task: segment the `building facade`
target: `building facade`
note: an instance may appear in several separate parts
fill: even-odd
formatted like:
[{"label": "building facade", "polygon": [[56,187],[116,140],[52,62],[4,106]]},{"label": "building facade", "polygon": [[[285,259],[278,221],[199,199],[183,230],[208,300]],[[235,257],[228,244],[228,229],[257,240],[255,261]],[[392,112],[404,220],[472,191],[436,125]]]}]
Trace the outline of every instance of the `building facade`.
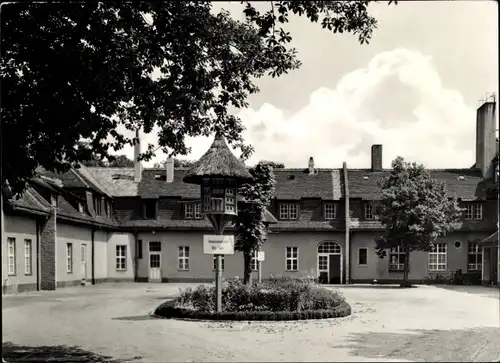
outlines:
[{"label": "building facade", "polygon": [[[40,171],[40,176],[31,180],[25,193],[19,198],[14,198],[6,187],[3,191],[2,226],[2,280],[3,293],[37,290],[51,290],[66,286],[92,284],[108,281],[167,282],[209,281],[213,279],[215,264],[213,256],[203,254],[202,235],[211,233],[212,227],[201,212],[199,186],[183,183],[186,168],[175,168],[171,157],[163,169],[143,169],[139,162],[132,168],[81,167],[62,174]],[[342,168],[318,169],[311,158],[304,168],[275,169],[276,193],[269,210],[278,220],[271,228],[263,248],[265,259],[260,266],[263,279],[272,275],[311,276],[326,284],[362,283],[376,280],[380,283],[401,281],[403,275],[404,253],[398,250],[389,250],[386,258],[380,260],[375,253],[374,238],[383,233],[383,227],[374,215],[382,193],[377,182],[391,171],[382,169],[382,145],[373,145],[371,168],[351,170],[345,162]],[[499,146],[495,134],[495,102],[487,102],[478,109],[476,136],[476,164],[471,168],[430,170],[433,177],[444,182],[449,192],[455,194],[465,211],[454,231],[439,241],[432,252],[411,252],[409,279],[415,282],[425,282],[429,277],[446,276],[460,269],[465,273],[475,275],[486,284],[498,283],[498,245],[483,247],[478,243],[497,231],[498,212],[498,164],[493,162]],[[224,276],[243,276],[243,255],[236,252],[223,258]],[[255,258],[252,263],[255,275],[258,264]],[[134,152],[139,155],[139,141]],[[229,228],[226,233],[235,233]]]}]

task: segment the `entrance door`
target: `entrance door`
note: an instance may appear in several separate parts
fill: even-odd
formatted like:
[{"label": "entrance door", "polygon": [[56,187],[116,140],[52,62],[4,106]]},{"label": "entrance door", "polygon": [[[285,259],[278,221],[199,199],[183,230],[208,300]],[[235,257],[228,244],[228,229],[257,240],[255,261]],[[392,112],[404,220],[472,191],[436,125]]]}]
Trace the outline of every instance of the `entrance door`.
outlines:
[{"label": "entrance door", "polygon": [[341,282],[341,255],[335,254],[330,254],[329,257],[329,284],[340,284]]},{"label": "entrance door", "polygon": [[87,245],[85,244],[81,244],[81,279],[84,281],[88,280],[87,279]]},{"label": "entrance door", "polygon": [[148,281],[152,283],[159,283],[162,281],[161,270],[161,242],[157,242],[149,241],[149,277]]}]

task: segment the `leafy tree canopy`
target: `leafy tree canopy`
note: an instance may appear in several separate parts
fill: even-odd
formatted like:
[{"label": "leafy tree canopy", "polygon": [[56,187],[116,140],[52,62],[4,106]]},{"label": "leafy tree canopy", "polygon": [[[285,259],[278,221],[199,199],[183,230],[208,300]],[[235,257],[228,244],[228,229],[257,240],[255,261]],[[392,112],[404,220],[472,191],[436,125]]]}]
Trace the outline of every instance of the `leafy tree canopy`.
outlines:
[{"label": "leafy tree canopy", "polygon": [[[3,181],[9,180],[14,189],[20,191],[37,166],[53,171],[63,171],[96,155],[101,159],[109,155],[109,149],[119,150],[133,141],[116,130],[120,124],[129,130],[141,129],[146,133],[150,133],[155,125],[159,127],[159,146],[165,154],[185,155],[190,151],[185,142],[186,136],[208,135],[220,130],[227,140],[247,154],[252,150],[242,139],[243,126],[240,119],[229,112],[231,106],[237,109],[246,107],[248,95],[259,92],[254,80],[265,75],[279,76],[300,66],[295,49],[290,46],[292,36],[282,28],[292,15],[303,16],[333,32],[355,34],[361,43],[368,42],[377,24],[367,10],[370,1],[269,1],[269,11],[261,13],[249,2],[245,2],[245,21],[235,21],[226,10],[213,14],[211,1],[155,2],[110,2],[13,3],[2,6],[1,29],[1,83],[3,136]],[[148,161],[156,150],[149,144],[143,158]],[[155,70],[161,71],[160,77],[151,77]]]},{"label": "leafy tree canopy", "polygon": [[459,207],[456,197],[447,193],[444,183],[432,178],[429,172],[420,164],[405,162],[403,158],[399,157],[393,161],[391,174],[381,180],[382,194],[382,199],[377,206],[376,214],[380,221],[385,227],[385,234],[376,239],[376,254],[383,259],[388,248],[399,247],[405,252],[405,269],[404,280],[408,282],[408,270],[410,251],[430,251],[434,244],[438,239],[453,230],[455,223],[459,221],[462,211]]},{"label": "leafy tree canopy", "polygon": [[239,188],[239,192],[247,202],[240,202],[239,205],[238,215],[235,220],[236,232],[235,250],[243,252],[244,257],[244,280],[246,284],[250,281],[251,271],[251,263],[252,253],[260,248],[263,242],[266,234],[266,227],[263,222],[263,215],[265,208],[268,208],[274,195],[276,181],[274,176],[272,164],[264,161],[257,164],[249,169],[250,174],[254,177],[254,181],[250,184],[244,184]]},{"label": "leafy tree canopy", "polygon": [[86,166],[110,167],[127,167],[129,168],[134,166],[134,162],[125,155],[110,155],[108,160],[101,160],[96,157],[92,154],[91,160],[85,161],[81,163]]}]

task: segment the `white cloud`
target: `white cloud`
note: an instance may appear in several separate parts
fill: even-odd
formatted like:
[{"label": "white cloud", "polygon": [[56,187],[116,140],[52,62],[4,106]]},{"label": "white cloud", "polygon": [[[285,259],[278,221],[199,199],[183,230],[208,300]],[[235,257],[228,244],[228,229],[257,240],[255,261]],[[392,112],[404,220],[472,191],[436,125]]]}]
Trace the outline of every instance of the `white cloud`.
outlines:
[{"label": "white cloud", "polygon": [[[377,54],[365,68],[355,70],[342,77],[336,86],[331,88],[321,87],[310,95],[308,105],[294,114],[286,116],[284,112],[270,104],[265,104],[257,110],[251,108],[241,111],[239,115],[247,128],[243,137],[254,146],[256,151],[249,163],[264,159],[284,162],[287,167],[306,167],[309,157],[313,156],[317,167],[341,167],[343,160],[351,167],[365,168],[370,166],[370,156],[371,144],[383,144],[384,167],[390,167],[390,163],[398,154],[408,160],[422,163],[428,167],[441,168],[470,167],[474,162],[475,138],[475,105],[466,105],[460,93],[443,85],[430,57],[415,51],[400,48]],[[199,158],[211,144],[211,138],[189,139],[188,145],[192,147],[192,153],[186,158],[193,159]],[[143,145],[157,141],[155,132],[142,137]],[[131,147],[120,151],[132,158],[133,152]],[[160,152],[153,162],[165,159]]]}]

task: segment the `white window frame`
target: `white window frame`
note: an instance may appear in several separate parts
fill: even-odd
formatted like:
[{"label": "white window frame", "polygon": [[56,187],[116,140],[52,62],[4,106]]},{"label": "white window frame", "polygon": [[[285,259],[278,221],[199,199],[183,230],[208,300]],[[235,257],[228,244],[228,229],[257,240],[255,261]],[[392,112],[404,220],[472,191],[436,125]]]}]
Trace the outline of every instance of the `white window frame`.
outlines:
[{"label": "white window frame", "polygon": [[78,202],[78,210],[80,213],[84,213],[84,209],[83,204],[84,203]]},{"label": "white window frame", "polygon": [[8,276],[12,276],[16,275],[16,239],[11,237],[9,237],[8,239],[7,237],[8,253]]},{"label": "white window frame", "polygon": [[66,243],[66,272],[69,273],[73,273],[73,243]]},{"label": "white window frame", "polygon": [[293,203],[280,203],[279,207],[280,215],[280,219],[283,220],[296,220],[298,215],[297,208],[297,204]]},{"label": "white window frame", "polygon": [[[477,245],[477,242],[469,242],[468,245],[467,266],[467,270],[470,271],[481,271],[482,269],[482,260],[484,251],[483,251],[481,247]],[[469,263],[469,257],[471,256],[475,256],[475,263]]]},{"label": "white window frame", "polygon": [[[216,269],[217,257],[215,254],[213,257],[213,271],[217,270]],[[224,271],[225,265],[225,260],[224,255],[222,255],[221,264],[221,270]]]},{"label": "white window frame", "polygon": [[33,270],[32,267],[32,240],[30,239],[25,239],[24,242],[24,253],[25,271],[25,275],[32,275]]},{"label": "white window frame", "polygon": [[374,220],[374,207],[372,203],[365,203],[364,206],[364,219],[367,220]]},{"label": "white window frame", "polygon": [[[299,248],[295,246],[286,246],[285,249],[285,270],[288,271],[299,271]],[[288,262],[290,261],[291,268],[289,270],[288,266]],[[296,261],[296,268],[293,268],[294,261]],[[293,257],[293,252],[296,251],[296,257]],[[289,255],[288,251],[290,251],[290,257],[287,256]]]},{"label": "white window frame", "polygon": [[201,203],[195,203],[194,206],[194,219],[202,219],[201,207]]},{"label": "white window frame", "polygon": [[179,246],[178,249],[178,262],[177,267],[179,271],[189,271],[189,262],[190,257],[189,256],[190,250],[189,246]]},{"label": "white window frame", "polygon": [[51,204],[53,207],[57,207],[57,195],[53,195],[52,193],[51,198]]},{"label": "white window frame", "polygon": [[[403,263],[399,262],[401,261],[399,257],[404,256],[403,262],[405,259],[405,253],[401,246],[397,246],[389,249],[389,271],[393,272],[404,271],[404,261]],[[392,263],[392,256],[397,256],[397,261],[396,263]]]},{"label": "white window frame", "polygon": [[185,219],[194,219],[194,204],[192,203],[187,203],[183,206],[185,206],[184,210],[185,212]]},{"label": "white window frame", "polygon": [[337,207],[338,206],[334,203],[326,203],[324,207],[324,212],[325,220],[332,220],[336,219]]},{"label": "white window frame", "polygon": [[257,257],[258,253],[257,249],[252,252],[250,266],[253,272],[254,271],[258,271],[258,265],[259,265]]},{"label": "white window frame", "polygon": [[464,214],[464,218],[467,220],[481,220],[482,218],[483,211],[482,210],[482,204],[478,203],[467,203],[466,206],[466,210]]},{"label": "white window frame", "polygon": [[127,245],[116,245],[115,252],[115,267],[116,271],[126,271],[127,269]]},{"label": "white window frame", "polygon": [[[359,249],[358,247],[358,258],[357,262],[358,266],[367,266],[368,264],[368,248],[364,247],[360,247]],[[363,263],[360,263],[361,250],[367,251],[366,252],[366,263],[362,264]]]},{"label": "white window frame", "polygon": [[[438,244],[434,244],[431,250],[428,254],[428,261],[429,271],[446,271],[447,269],[447,257],[448,245],[445,243],[436,243]],[[432,263],[431,260],[431,256],[436,256],[436,262]],[[439,262],[439,256],[444,256],[444,264],[443,262]]]}]

